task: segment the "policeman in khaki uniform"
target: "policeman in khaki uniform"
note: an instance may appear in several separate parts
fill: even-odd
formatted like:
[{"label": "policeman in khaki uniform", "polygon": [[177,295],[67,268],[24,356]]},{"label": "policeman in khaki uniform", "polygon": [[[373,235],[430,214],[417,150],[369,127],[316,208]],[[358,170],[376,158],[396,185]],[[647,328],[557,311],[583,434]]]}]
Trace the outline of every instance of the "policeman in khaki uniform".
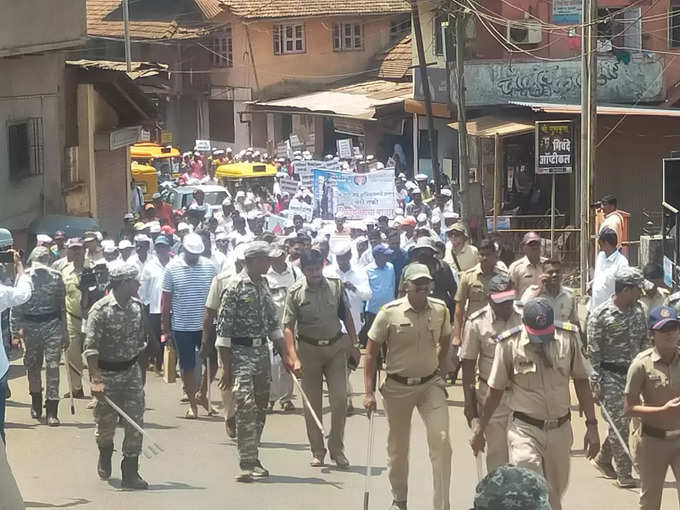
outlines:
[{"label": "policeman in khaki uniform", "polygon": [[375,393],[377,360],[382,344],[387,345],[386,364],[387,377],[381,388],[389,429],[388,437],[389,475],[394,500],[391,510],[405,510],[407,504],[410,430],[413,411],[416,407],[425,424],[434,482],[433,510],[450,510],[449,497],[452,453],[449,432],[449,417],[445,384],[440,375],[440,367],[446,366],[451,337],[451,328],[448,309],[443,301],[428,297],[433,281],[427,266],[415,263],[405,269],[406,296],[384,305],[378,314],[369,332],[364,376],[366,396],[364,404],[369,414],[376,409]]},{"label": "policeman in khaki uniform", "polygon": [[[497,337],[505,331],[513,329],[521,324],[521,316],[514,308],[515,290],[511,289],[511,282],[507,275],[498,275],[493,276],[489,282],[487,292],[489,304],[471,315],[465,326],[461,353],[465,402],[465,414],[469,425],[478,415],[478,405],[482,403],[489,391],[488,382],[495,355]],[[507,432],[511,414],[507,402],[511,393],[507,391],[489,423],[485,435],[488,446],[486,460],[488,472],[508,462]],[[475,367],[479,369],[479,389],[475,388]]]},{"label": "policeman in khaki uniform", "polygon": [[85,336],[83,330],[83,311],[81,306],[82,298],[80,287],[80,277],[83,270],[85,255],[83,241],[78,238],[71,238],[66,242],[68,263],[61,272],[65,287],[66,296],[65,301],[68,342],[68,348],[66,352],[66,360],[71,372],[70,377],[74,398],[85,398],[83,390],[81,374],[83,370],[82,352]]},{"label": "policeman in khaki uniform", "polygon": [[585,440],[587,458],[594,458],[600,447],[593,400],[588,378],[590,367],[583,353],[578,329],[573,324],[554,321],[554,314],[549,299],[540,297],[531,300],[524,306],[523,325],[499,335],[489,381],[490,392],[484,403],[479,422],[475,427],[471,444],[474,453],[484,450],[485,442],[484,436],[490,421],[502,399],[506,388],[511,387],[509,406],[514,415],[508,431],[509,460],[511,464],[531,469],[545,476],[550,486],[550,500],[553,510],[562,510],[561,499],[568,484],[570,465],[570,449],[573,438],[570,422],[570,399],[569,378],[572,377],[579,402],[586,415],[587,430]]},{"label": "policeman in khaki uniform", "polygon": [[653,347],[640,352],[633,361],[628,371],[625,390],[624,409],[628,416],[641,418],[642,424],[642,435],[638,449],[638,460],[641,481],[640,510],[657,510],[661,508],[662,494],[666,475],[669,465],[673,470],[677,486],[680,475],[680,354],[678,350],[680,339],[680,319],[676,310],[669,307],[656,307],[649,315],[648,325],[653,341]]},{"label": "policeman in khaki uniform", "polygon": [[515,288],[520,298],[529,286],[539,284],[539,278],[544,272],[544,263],[548,260],[540,255],[542,238],[535,232],[529,232],[524,235],[522,245],[525,256],[513,262],[508,269],[509,274]]},{"label": "policeman in khaki uniform", "polygon": [[[347,395],[347,356],[351,356],[358,366],[360,352],[350,309],[346,302],[343,292],[343,284],[339,278],[323,276],[323,256],[318,250],[310,250],[302,254],[300,261],[304,277],[289,288],[283,320],[285,347],[285,362],[288,369],[298,377],[303,375],[302,386],[317,416],[322,419],[322,385],[324,376],[328,387],[331,412],[331,426],[328,448],[332,460],[341,468],[349,468],[349,462],[345,455],[343,442],[346,417]],[[309,410],[305,407],[305,421],[313,457],[310,464],[314,467],[323,466],[326,449],[323,436]],[[343,335],[341,318],[345,325],[348,335]],[[298,346],[296,351],[295,338],[296,325]]]}]

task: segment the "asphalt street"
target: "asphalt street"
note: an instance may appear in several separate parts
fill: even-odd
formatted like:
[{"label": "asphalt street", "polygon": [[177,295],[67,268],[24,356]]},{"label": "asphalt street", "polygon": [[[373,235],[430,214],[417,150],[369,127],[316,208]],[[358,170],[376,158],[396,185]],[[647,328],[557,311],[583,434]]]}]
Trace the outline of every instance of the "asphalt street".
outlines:
[{"label": "asphalt street", "polygon": [[[60,408],[61,427],[51,428],[30,419],[28,389],[21,360],[15,360],[10,373],[11,399],[8,403],[7,422],[8,457],[28,508],[120,509],[139,510],[194,508],[250,508],[310,510],[333,510],[362,509],[365,478],[368,420],[362,412],[348,418],[345,437],[346,451],[352,465],[346,472],[333,467],[313,468],[309,466],[310,455],[298,395],[296,412],[285,414],[278,410],[268,418],[261,447],[261,461],[272,473],[268,479],[252,484],[239,484],[234,481],[237,465],[235,443],[226,436],[223,417],[207,417],[202,410],[200,419],[192,421],[183,418],[186,406],[180,404],[181,384],[165,384],[157,374],[149,373],[146,389],[147,411],[145,415],[146,429],[166,451],[150,459],[142,458],[140,472],[150,485],[150,490],[137,492],[120,489],[120,453],[114,453],[114,472],[110,482],[99,481],[96,474],[97,448],[95,443],[93,418],[85,400],[76,401],[76,415],[69,414],[68,400],[62,400]],[[583,421],[574,411],[574,446],[570,486],[563,507],[570,510],[591,510],[595,501],[602,502],[598,507],[625,510],[638,509],[637,491],[620,489],[600,476],[582,456]],[[468,444],[470,433],[462,414],[462,390],[459,385],[449,388],[449,405],[453,446],[452,509],[466,510],[472,507],[477,475],[474,460]],[[409,510],[431,509],[431,472],[422,422],[414,415],[411,449]],[[381,412],[375,421],[374,474],[371,480],[370,509],[387,509],[391,502],[386,472],[386,421]],[[663,503],[663,510],[678,510],[678,501],[670,471]],[[352,377],[355,391],[364,387],[359,372]],[[212,395],[215,407],[221,408],[216,383]],[[361,407],[362,397],[355,392],[354,404],[357,410]],[[115,447],[119,448],[123,430],[118,428]],[[62,394],[66,392],[65,372],[62,365]],[[331,418],[326,414],[325,421],[328,427]]]}]

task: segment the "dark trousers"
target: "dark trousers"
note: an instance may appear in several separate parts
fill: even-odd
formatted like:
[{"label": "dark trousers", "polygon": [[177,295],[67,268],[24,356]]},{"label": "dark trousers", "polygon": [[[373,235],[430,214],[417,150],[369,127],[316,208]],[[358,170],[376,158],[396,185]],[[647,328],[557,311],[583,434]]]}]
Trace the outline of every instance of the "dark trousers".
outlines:
[{"label": "dark trousers", "polygon": [[365,320],[364,324],[359,334],[359,340],[361,345],[365,348],[367,344],[368,337],[368,333],[377,315],[369,312],[365,312],[364,316]]}]

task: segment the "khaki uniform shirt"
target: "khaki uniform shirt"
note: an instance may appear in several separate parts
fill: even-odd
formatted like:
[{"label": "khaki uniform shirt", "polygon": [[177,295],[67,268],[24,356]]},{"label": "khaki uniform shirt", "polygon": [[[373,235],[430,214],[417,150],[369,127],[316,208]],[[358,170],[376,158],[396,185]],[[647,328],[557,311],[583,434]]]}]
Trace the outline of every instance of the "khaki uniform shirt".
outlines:
[{"label": "khaki uniform shirt", "polygon": [[538,264],[532,264],[529,260],[527,256],[525,256],[513,262],[508,269],[510,278],[516,291],[518,296],[522,296],[528,287],[539,283],[539,277],[544,271],[544,263],[547,259],[541,256]]},{"label": "khaki uniform shirt", "polygon": [[577,304],[571,289],[562,286],[557,296],[553,296],[545,292],[541,293],[539,285],[531,285],[526,290],[521,297],[522,304],[526,304],[529,300],[540,296],[549,299],[553,307],[555,320],[566,322],[578,323],[577,314]]},{"label": "khaki uniform shirt", "polygon": [[82,294],[79,288],[79,276],[74,267],[73,263],[69,263],[61,272],[65,287],[65,292],[66,312],[78,318],[82,318],[81,301]]},{"label": "khaki uniform shirt", "polygon": [[221,298],[223,293],[230,278],[236,276],[233,270],[228,270],[222,272],[213,278],[206,301],[205,307],[216,312],[218,311],[221,303]]},{"label": "khaki uniform shirt", "polygon": [[338,313],[343,295],[343,287],[340,279],[333,277],[324,277],[319,288],[310,288],[307,284],[306,278],[301,278],[290,288],[286,300],[286,307],[283,320],[284,325],[297,325],[299,335],[315,339],[326,339],[333,338],[342,329]]},{"label": "khaki uniform shirt", "polygon": [[477,264],[476,266],[461,274],[459,285],[456,293],[455,300],[460,306],[466,307],[467,315],[468,316],[487,305],[486,286],[491,277],[496,274],[501,273],[503,270],[496,266],[491,274],[484,274],[481,269],[481,265]]},{"label": "khaki uniform shirt", "polygon": [[582,350],[581,341],[576,326],[568,323],[556,323],[555,339],[545,346],[546,355],[552,362],[552,367],[548,366],[539,350],[541,345],[531,344],[523,326],[508,331],[499,336],[492,368],[488,383],[493,389],[504,390],[508,385],[512,388],[509,405],[512,410],[522,412],[534,418],[544,420],[554,420],[566,415],[570,409],[570,393],[569,378],[578,379],[587,379],[590,369]]},{"label": "khaki uniform shirt", "polygon": [[521,315],[514,310],[508,321],[504,321],[497,317],[489,304],[470,316],[464,328],[461,358],[477,361],[480,379],[487,383],[491,372],[495,354],[498,336],[502,333],[518,326],[522,323]]},{"label": "khaki uniform shirt", "polygon": [[[452,254],[453,247],[452,244],[449,240],[446,246],[446,255],[445,253],[444,261],[451,265],[451,266],[456,273],[461,273],[474,267],[479,261],[478,251],[476,247],[466,242],[464,246],[459,252],[455,252],[456,257],[455,261]],[[455,263],[457,259],[458,264]]]},{"label": "khaki uniform shirt", "polygon": [[444,302],[435,298],[428,298],[426,309],[420,312],[413,309],[407,296],[384,305],[377,315],[368,333],[369,339],[379,344],[387,343],[386,366],[387,373],[408,377],[425,377],[431,375],[439,367],[438,354],[440,338],[451,336],[451,326],[448,317],[448,310]]},{"label": "khaki uniform shirt", "polygon": [[[663,406],[670,400],[680,395],[680,352],[676,354],[670,365],[665,364],[655,347],[639,353],[628,370],[626,386],[624,392],[627,395],[641,396],[645,406]],[[680,415],[673,418],[668,415],[662,417],[649,415],[641,418],[642,422],[654,427],[665,430],[680,430]]]}]

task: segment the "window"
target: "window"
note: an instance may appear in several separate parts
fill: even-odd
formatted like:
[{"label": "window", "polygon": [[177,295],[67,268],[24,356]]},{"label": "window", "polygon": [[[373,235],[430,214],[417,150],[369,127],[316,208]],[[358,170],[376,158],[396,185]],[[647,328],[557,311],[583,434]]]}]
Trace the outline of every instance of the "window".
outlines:
[{"label": "window", "polygon": [[212,45],[211,62],[214,67],[233,67],[233,47],[231,25],[226,25],[223,29],[215,33],[212,40]]},{"label": "window", "polygon": [[359,51],[363,49],[363,25],[356,23],[334,23],[333,28],[333,51]]},{"label": "window", "polygon": [[275,24],[273,30],[273,46],[275,55],[280,55],[302,53],[306,52],[304,33],[304,25],[300,24]]},{"label": "window", "polygon": [[10,180],[19,180],[43,173],[44,163],[44,145],[42,120],[40,117],[27,120],[8,123],[8,144]]},{"label": "window", "polygon": [[411,32],[411,19],[410,15],[405,15],[391,21],[390,26],[390,43],[392,44],[396,42],[402,38],[402,37]]},{"label": "window", "polygon": [[435,17],[434,34],[434,42],[435,54],[438,56],[442,56],[445,54],[444,49],[444,36],[448,39],[451,32],[449,30],[454,28],[452,21],[450,28],[448,25],[448,15],[444,14],[440,14]]},{"label": "window", "polygon": [[680,5],[671,5],[669,9],[669,48],[676,48],[680,47]]},{"label": "window", "polygon": [[234,102],[230,100],[211,100],[209,103],[209,125],[210,139],[215,141],[235,143],[234,113]]},{"label": "window", "polygon": [[626,51],[633,51],[641,49],[642,45],[641,36],[641,8],[603,8],[598,10],[598,18],[605,20],[597,25],[597,50],[600,52],[609,52],[617,48],[625,48]]}]

